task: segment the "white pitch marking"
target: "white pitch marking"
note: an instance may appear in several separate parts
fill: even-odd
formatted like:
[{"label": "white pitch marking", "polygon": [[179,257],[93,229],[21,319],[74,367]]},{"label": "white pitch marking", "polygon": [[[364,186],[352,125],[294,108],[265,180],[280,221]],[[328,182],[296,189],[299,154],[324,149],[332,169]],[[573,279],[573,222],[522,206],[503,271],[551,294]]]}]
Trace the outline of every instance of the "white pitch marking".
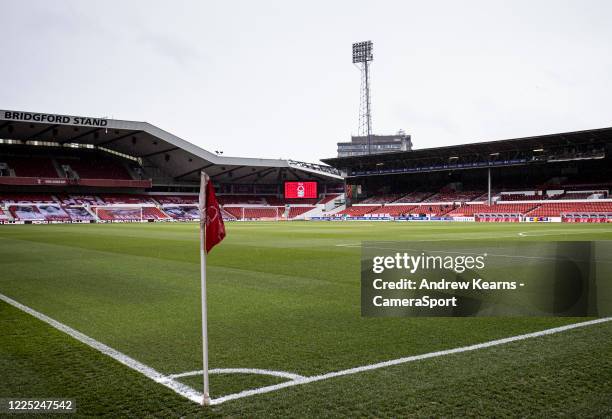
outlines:
[{"label": "white pitch marking", "polygon": [[[288,372],[271,370],[260,369],[240,368],[225,368],[221,369],[213,369],[209,370],[209,374],[254,374],[274,376],[284,378],[291,380],[303,379],[307,377],[305,377],[298,374]],[[196,370],[187,372],[169,375],[168,377],[173,378],[179,378],[203,374],[203,370]]]},{"label": "white pitch marking", "polygon": [[198,403],[202,402],[203,395],[190,387],[162,374],[154,369],[108,346],[68,326],[45,315],[0,293],[0,300],[5,302],[65,333],[77,340],[87,345],[112,358],[124,365],[142,374],[148,378],[167,387],[182,396],[194,402]]},{"label": "white pitch marking", "polygon": [[[427,239],[405,240],[388,241],[378,240],[371,240],[371,242],[390,243],[397,243],[398,241],[419,242],[430,242],[451,241],[455,241],[459,239],[464,240],[496,240],[502,237],[514,237],[514,233],[501,235],[495,235],[491,234],[482,235],[453,235],[445,238]],[[344,244],[335,244],[336,247],[342,247],[357,248],[362,247],[362,243],[346,243]],[[384,250],[390,248],[377,247],[373,247],[371,246],[367,248],[383,249]]]},{"label": "white pitch marking", "polygon": [[541,336],[549,335],[562,332],[573,329],[611,321],[612,317],[608,317],[584,322],[577,323],[530,333],[457,348],[401,358],[353,368],[295,380],[264,387],[256,389],[248,390],[224,396],[211,400],[211,404],[217,405],[227,401],[239,399],[255,395],[267,393],[289,387],[320,381],[336,377],[348,375],[426,359],[448,355],[482,349]]},{"label": "white pitch marking", "polygon": [[[473,345],[401,358],[339,371],[308,377],[296,378],[286,382],[231,394],[211,400],[211,404],[216,405],[229,401],[266,393],[294,386],[325,380],[339,376],[343,376],[436,357],[477,350],[536,337],[558,333],[569,330],[606,322],[612,321],[612,317],[599,319],[567,325],[535,332],[491,341]],[[165,376],[152,368],[69,327],[0,293],[0,299],[63,332],[85,344],[105,354],[132,369],[137,371],[156,382],[170,388],[178,394],[196,403],[201,404],[203,395],[190,387],[174,380],[175,376]]]},{"label": "white pitch marking", "polygon": [[591,234],[608,234],[612,232],[612,230],[597,230],[597,231],[589,229],[585,229],[569,231],[567,230],[553,229],[555,230],[546,230],[526,232],[522,232],[518,233],[519,236],[524,237],[533,237],[551,235],[556,235],[579,234],[584,234],[585,232]]}]

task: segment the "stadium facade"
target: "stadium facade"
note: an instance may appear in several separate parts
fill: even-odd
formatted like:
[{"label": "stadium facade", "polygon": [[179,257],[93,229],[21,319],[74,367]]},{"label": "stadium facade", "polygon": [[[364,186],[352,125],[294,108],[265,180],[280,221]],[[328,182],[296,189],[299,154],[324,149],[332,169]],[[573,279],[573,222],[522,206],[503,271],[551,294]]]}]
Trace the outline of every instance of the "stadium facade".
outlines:
[{"label": "stadium facade", "polygon": [[149,123],[101,118],[2,110],[0,114],[0,223],[179,221],[198,219],[197,198],[200,171],[204,170],[212,177],[226,220],[402,220],[572,222],[612,222],[612,200],[609,195],[612,177],[612,128],[601,129],[434,148],[325,159],[325,165],[289,160],[218,156]]},{"label": "stadium facade", "polygon": [[[329,196],[337,199],[343,191],[343,179],[335,169],[321,165],[289,160],[218,156],[155,126],[145,122],[5,110],[0,110],[0,222],[91,221],[127,221],[197,219],[196,203],[200,171],[205,170],[214,182],[226,211],[224,215],[229,219],[284,219],[303,218],[304,213],[326,208],[318,202]],[[316,182],[317,192],[315,198],[287,200],[283,196],[285,182]]]},{"label": "stadium facade", "polygon": [[371,154],[388,153],[407,151],[412,150],[412,145],[411,136],[401,131],[397,134],[393,135],[371,135],[369,145],[367,136],[352,136],[350,142],[341,142],[337,143],[337,151],[338,157],[342,157],[359,156]]},{"label": "stadium facade", "polygon": [[612,202],[609,198],[612,175],[611,153],[612,149],[612,128],[591,130],[416,150],[397,153],[327,159],[323,161],[339,170],[347,181],[347,200],[350,206],[334,215],[352,219],[388,219],[466,221],[610,222],[612,218]]}]

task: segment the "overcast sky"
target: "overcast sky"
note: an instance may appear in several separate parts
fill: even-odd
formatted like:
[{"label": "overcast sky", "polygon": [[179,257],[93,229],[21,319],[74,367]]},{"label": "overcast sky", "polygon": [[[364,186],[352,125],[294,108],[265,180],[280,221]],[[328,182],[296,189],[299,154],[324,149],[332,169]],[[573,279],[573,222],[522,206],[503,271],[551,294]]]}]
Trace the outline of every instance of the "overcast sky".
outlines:
[{"label": "overcast sky", "polygon": [[0,108],[148,121],[210,151],[223,150],[226,155],[294,159],[312,161],[335,156],[336,142],[348,140],[357,131],[360,75],[351,62],[351,43],[372,39],[375,59],[372,69],[373,128],[375,134],[389,134],[401,129],[412,135],[415,148],[420,148],[612,126],[612,1],[535,1],[317,1],[61,1],[0,0]]}]

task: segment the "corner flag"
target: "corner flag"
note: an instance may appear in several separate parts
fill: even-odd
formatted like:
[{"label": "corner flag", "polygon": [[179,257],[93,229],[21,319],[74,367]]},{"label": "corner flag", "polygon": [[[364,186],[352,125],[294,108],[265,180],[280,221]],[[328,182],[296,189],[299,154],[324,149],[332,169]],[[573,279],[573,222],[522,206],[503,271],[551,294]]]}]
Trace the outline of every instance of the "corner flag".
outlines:
[{"label": "corner flag", "polygon": [[203,357],[203,385],[204,389],[202,402],[205,406],[210,404],[208,356],[207,310],[206,283],[206,257],[212,248],[223,240],[225,236],[225,229],[220,208],[217,201],[212,183],[207,174],[202,171],[199,200],[200,222],[200,246],[201,268],[201,287],[202,321]]},{"label": "corner flag", "polygon": [[225,236],[225,228],[221,212],[215,195],[214,188],[207,175],[203,175],[206,177],[205,191],[205,211],[206,247],[206,253],[209,253],[212,248],[223,240]]}]

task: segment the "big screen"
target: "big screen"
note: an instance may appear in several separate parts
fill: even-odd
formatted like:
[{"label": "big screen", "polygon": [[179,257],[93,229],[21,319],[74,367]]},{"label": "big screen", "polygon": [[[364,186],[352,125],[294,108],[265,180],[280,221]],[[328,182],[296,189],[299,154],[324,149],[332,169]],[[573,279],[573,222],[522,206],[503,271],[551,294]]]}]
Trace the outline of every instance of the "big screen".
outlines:
[{"label": "big screen", "polygon": [[284,196],[291,199],[295,198],[300,199],[300,198],[309,199],[316,198],[318,197],[317,190],[317,182],[310,181],[308,182],[285,182],[285,192]]}]

